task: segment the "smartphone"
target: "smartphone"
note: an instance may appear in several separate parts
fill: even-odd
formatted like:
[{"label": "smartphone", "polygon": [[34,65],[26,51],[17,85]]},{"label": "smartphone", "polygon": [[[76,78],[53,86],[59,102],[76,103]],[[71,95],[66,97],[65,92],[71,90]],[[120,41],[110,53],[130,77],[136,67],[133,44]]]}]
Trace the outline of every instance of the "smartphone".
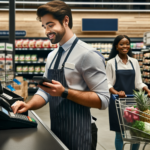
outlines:
[{"label": "smartphone", "polygon": [[48,87],[48,86],[43,85],[43,81],[44,82],[52,83],[53,82],[45,77],[41,76],[33,76],[33,80],[37,82],[38,84],[43,86]]}]

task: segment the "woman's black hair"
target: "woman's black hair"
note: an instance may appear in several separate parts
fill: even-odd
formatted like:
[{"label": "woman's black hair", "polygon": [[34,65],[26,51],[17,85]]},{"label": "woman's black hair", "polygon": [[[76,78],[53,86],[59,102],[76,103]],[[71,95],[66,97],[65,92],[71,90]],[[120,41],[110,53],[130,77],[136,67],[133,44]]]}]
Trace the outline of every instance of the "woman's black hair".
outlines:
[{"label": "woman's black hair", "polygon": [[[129,45],[130,43],[130,38],[128,36],[124,35],[118,35],[114,40],[111,52],[110,53],[108,60],[109,58],[109,60],[115,57],[118,53],[118,51],[116,49],[116,44],[117,46],[120,41],[121,40],[124,38],[128,39],[129,41]],[[128,53],[127,52],[128,56],[132,57],[132,52],[131,47]]]}]

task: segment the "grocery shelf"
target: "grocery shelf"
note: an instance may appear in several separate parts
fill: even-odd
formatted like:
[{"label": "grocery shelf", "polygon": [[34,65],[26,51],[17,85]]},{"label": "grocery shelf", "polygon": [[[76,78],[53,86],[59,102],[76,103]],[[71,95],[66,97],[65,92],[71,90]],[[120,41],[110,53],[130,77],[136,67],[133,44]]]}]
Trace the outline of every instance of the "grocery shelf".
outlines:
[{"label": "grocery shelf", "polygon": [[17,61],[19,62],[15,61],[15,64],[33,64],[31,63],[36,64],[45,64],[47,62],[39,62],[35,61],[37,62],[31,61],[30,62],[24,61]]},{"label": "grocery shelf", "polygon": [[36,75],[34,74],[38,75],[36,74],[40,75],[43,75],[45,73],[41,72],[16,72],[16,75]]},{"label": "grocery shelf", "polygon": [[99,52],[102,54],[110,54],[110,52]]},{"label": "grocery shelf", "polygon": [[27,50],[31,51],[29,50],[34,51],[43,51],[41,50],[46,51],[52,51],[57,48],[49,48],[51,49],[47,48],[15,48],[16,51],[29,51]]}]

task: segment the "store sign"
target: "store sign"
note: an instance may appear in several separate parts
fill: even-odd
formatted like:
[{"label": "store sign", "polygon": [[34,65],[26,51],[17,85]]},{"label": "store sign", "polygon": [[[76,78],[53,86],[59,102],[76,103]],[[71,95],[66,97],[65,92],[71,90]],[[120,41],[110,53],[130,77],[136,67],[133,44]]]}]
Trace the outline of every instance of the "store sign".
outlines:
[{"label": "store sign", "polygon": [[[20,31],[15,31],[15,36],[26,36],[26,31],[22,30],[18,30]],[[5,30],[0,30],[0,36],[9,36],[9,31]]]},{"label": "store sign", "polygon": [[82,29],[83,33],[85,31],[92,32],[96,32],[101,31],[99,32],[104,31],[102,32],[114,31],[112,32],[118,31],[118,19],[116,18],[117,19],[113,19],[101,18],[103,19],[97,18],[82,18]]}]

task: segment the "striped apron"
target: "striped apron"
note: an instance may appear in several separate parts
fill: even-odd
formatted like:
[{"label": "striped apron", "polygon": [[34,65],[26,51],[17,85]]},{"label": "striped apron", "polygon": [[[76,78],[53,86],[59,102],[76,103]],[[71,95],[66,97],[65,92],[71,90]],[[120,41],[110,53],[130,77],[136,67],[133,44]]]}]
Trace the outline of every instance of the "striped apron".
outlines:
[{"label": "striped apron", "polygon": [[[51,129],[58,138],[67,146],[69,150],[90,150],[91,148],[91,141],[92,143],[91,134],[91,119],[90,108],[78,104],[72,101],[65,98],[59,97],[53,97],[51,96],[49,100],[50,109],[51,125]],[[52,80],[52,79],[60,82],[64,87],[68,88],[68,86],[65,79],[64,70],[64,65],[68,58],[71,52],[74,48],[77,42],[78,42],[78,38],[76,38],[73,43],[62,65],[62,69],[51,69],[51,67],[58,53],[57,53],[52,61],[48,70],[48,79]]]}]

